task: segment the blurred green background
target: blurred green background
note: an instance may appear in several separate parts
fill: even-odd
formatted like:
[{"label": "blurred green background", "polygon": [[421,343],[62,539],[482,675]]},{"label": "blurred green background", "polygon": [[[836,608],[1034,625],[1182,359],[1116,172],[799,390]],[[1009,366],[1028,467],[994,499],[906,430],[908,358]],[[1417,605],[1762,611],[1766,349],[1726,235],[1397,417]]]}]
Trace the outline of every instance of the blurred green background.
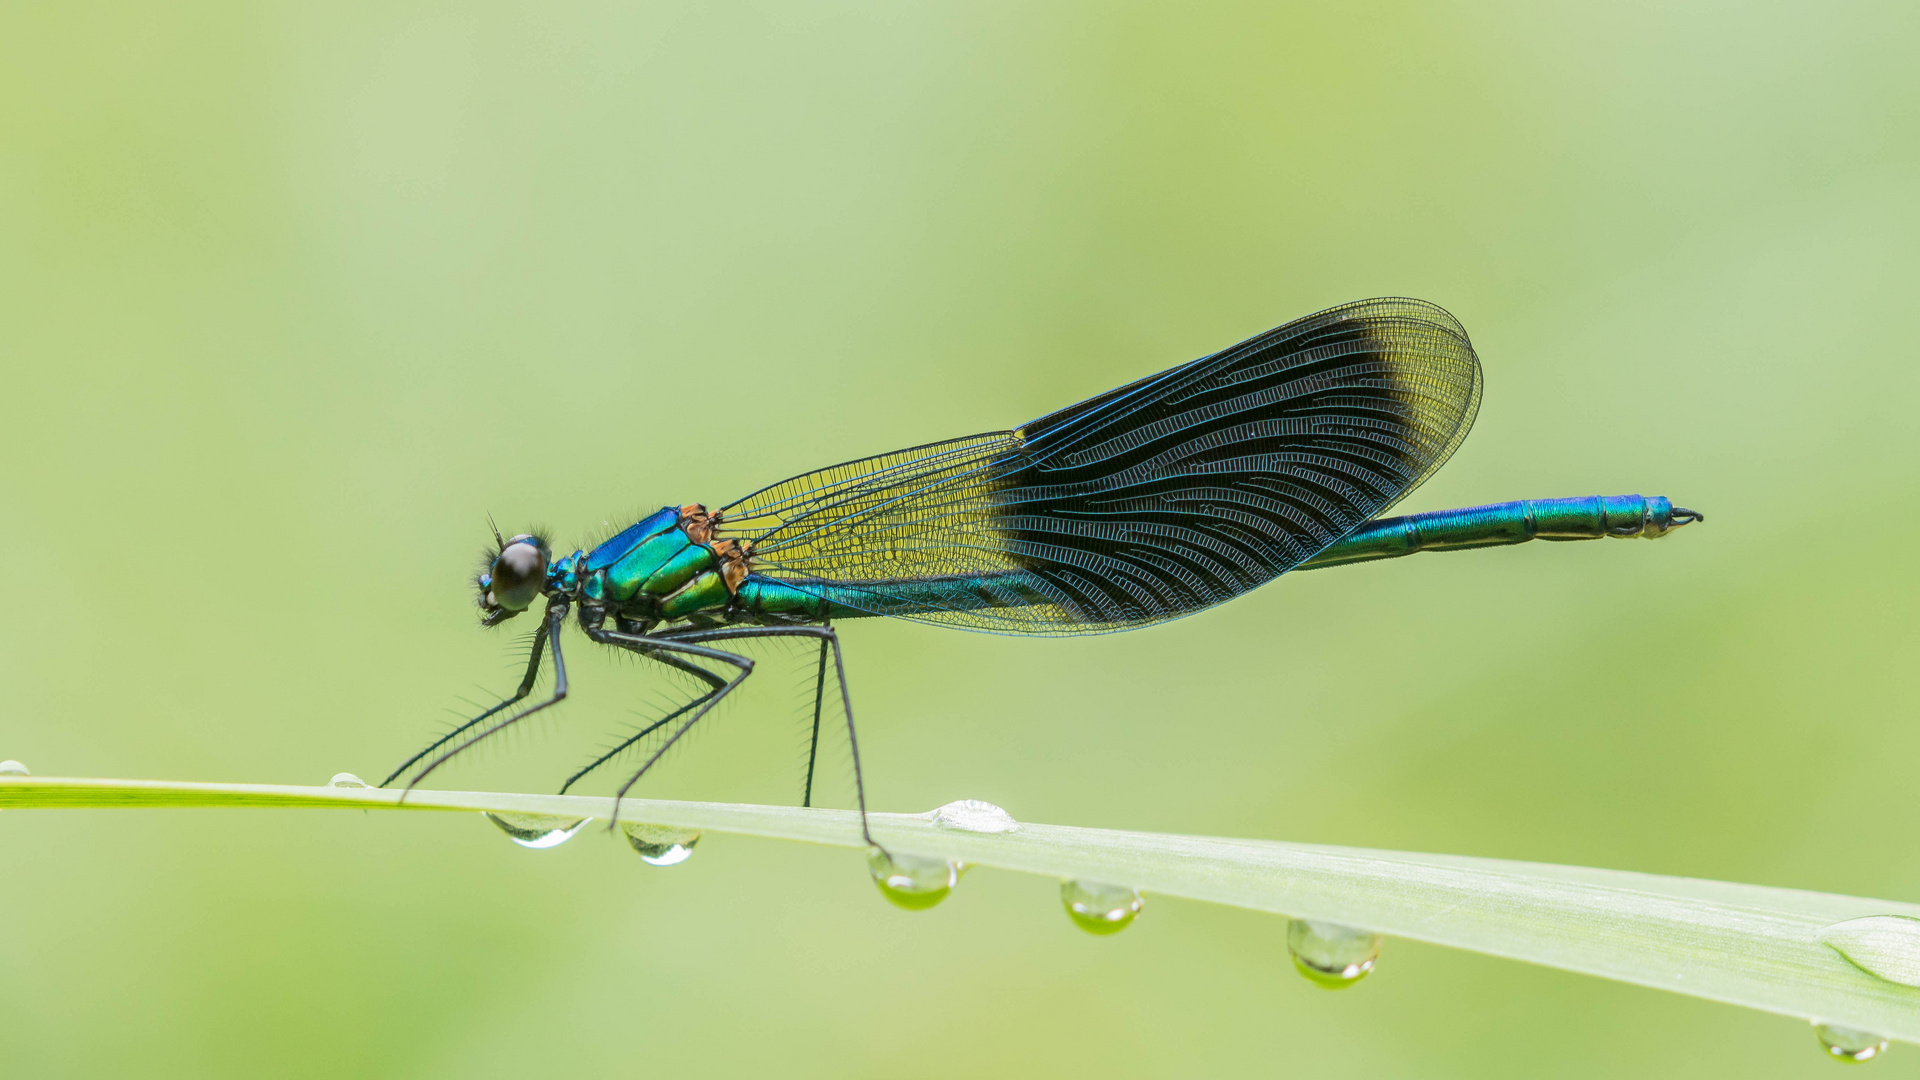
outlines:
[{"label": "blurred green background", "polygon": [[[666,502],[722,503],[790,473],[899,446],[1010,425],[1334,303],[1388,293],[1433,299],[1471,329],[1488,377],[1477,431],[1405,509],[1640,490],[1705,510],[1709,522],[1660,543],[1544,545],[1299,575],[1195,619],[1117,637],[1044,642],[878,622],[845,628],[874,805],[901,811],[984,797],[1028,820],[1537,859],[1919,900],[1916,675],[1915,291],[1920,288],[1920,21],[1912,4],[1507,4],[1296,5],[22,4],[0,10],[0,520],[11,545],[0,667],[0,752],[44,774],[316,783],[343,769],[377,778],[461,709],[514,683],[514,633],[477,631],[467,581],[491,510],[509,530],[546,522],[569,545]],[[983,870],[925,915],[886,906],[854,852],[712,836],[683,868],[655,871],[598,831],[549,852],[522,851],[477,817],[321,812],[0,813],[0,1073],[45,1076],[1792,1076],[1830,1071],[1805,1023],[1398,940],[1364,985],[1329,995],[1291,973],[1281,919],[1162,898],[1116,939],[1075,931],[1046,880]],[[662,797],[795,802],[804,746],[805,653],[770,650],[753,687],[640,791]],[[672,687],[573,638],[575,695],[553,720],[437,780],[542,792]],[[1920,1076],[1920,1048],[1896,1046],[1876,1074]],[[836,742],[825,789],[846,806],[850,771]]]}]

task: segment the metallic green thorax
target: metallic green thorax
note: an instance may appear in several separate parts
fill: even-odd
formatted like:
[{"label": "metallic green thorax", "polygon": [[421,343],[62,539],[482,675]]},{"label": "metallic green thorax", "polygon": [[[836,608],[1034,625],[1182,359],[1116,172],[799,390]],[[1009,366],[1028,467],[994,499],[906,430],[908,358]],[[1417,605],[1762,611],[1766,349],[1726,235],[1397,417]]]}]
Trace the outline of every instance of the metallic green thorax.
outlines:
[{"label": "metallic green thorax", "polygon": [[574,593],[589,607],[623,620],[650,625],[711,614],[718,622],[733,602],[733,591],[726,582],[727,553],[738,549],[731,542],[711,542],[709,521],[699,508],[666,508],[587,553],[577,553],[553,565],[551,583],[562,591]]}]

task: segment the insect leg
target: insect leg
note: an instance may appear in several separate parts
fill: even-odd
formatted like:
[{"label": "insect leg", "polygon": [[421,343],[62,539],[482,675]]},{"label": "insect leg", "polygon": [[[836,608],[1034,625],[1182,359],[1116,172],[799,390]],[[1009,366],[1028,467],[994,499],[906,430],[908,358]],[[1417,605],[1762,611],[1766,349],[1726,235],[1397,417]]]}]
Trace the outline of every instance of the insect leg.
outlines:
[{"label": "insect leg", "polygon": [[847,724],[855,775],[857,799],[860,813],[863,839],[872,847],[880,847],[872,838],[868,825],[863,776],[852,709],[839,640],[836,631],[826,626],[795,626],[791,627],[751,627],[704,630],[674,634],[671,640],[689,643],[771,637],[813,637],[823,641],[823,649],[830,648],[833,656],[835,673],[839,683]]},{"label": "insect leg", "polygon": [[401,763],[379,786],[384,788],[417,762],[448,742],[494,715],[512,706],[527,697],[535,684],[550,631],[550,625],[543,622],[536,631],[523,680],[512,695],[446,733]]},{"label": "insect leg", "polygon": [[515,723],[564,700],[568,693],[568,679],[559,639],[566,620],[569,602],[557,597],[549,600],[546,612],[545,637],[551,650],[555,673],[555,684],[552,694],[544,701],[493,723],[478,734],[471,736],[451,749],[442,753],[408,780],[406,790],[410,790],[447,761],[481,741]]},{"label": "insect leg", "polygon": [[670,638],[629,634],[601,629],[588,630],[590,637],[597,642],[623,647],[682,653],[732,665],[738,673],[708,694],[693,709],[692,714],[678,726],[640,768],[623,783],[614,795],[615,809],[609,823],[609,829],[617,825],[619,803],[626,793],[664,754],[721,700],[744,681],[753,672],[754,662],[747,657]]},{"label": "insect leg", "polygon": [[647,736],[710,699],[725,686],[726,680],[706,669],[661,652],[618,641],[608,643],[691,674],[708,683],[709,689],[684,705],[658,720],[646,726],[570,776],[559,791],[566,794],[570,787]]},{"label": "insect leg", "polygon": [[816,689],[802,806],[811,807],[811,793],[818,750],[820,725],[821,720],[829,643],[822,639],[818,667],[816,674]]}]

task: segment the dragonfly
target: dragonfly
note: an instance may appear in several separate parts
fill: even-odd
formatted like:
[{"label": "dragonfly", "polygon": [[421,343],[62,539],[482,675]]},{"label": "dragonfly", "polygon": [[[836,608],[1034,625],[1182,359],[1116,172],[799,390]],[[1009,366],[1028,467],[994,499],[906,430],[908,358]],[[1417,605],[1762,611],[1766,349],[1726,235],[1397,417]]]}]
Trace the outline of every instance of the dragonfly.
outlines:
[{"label": "dragonfly", "polygon": [[[408,774],[408,791],[459,754],[565,699],[570,691],[560,640],[570,614],[588,639],[690,675],[701,689],[680,707],[647,724],[566,779],[562,793],[658,732],[658,745],[616,790],[614,806],[679,741],[755,671],[740,645],[772,637],[817,642],[812,728],[802,805],[811,805],[830,664],[846,726],[864,840],[873,845],[838,622],[880,616],[1011,635],[1085,635],[1132,630],[1195,614],[1289,573],[1443,551],[1547,541],[1662,537],[1704,516],[1659,497],[1628,495],[1523,500],[1395,517],[1381,516],[1442,466],[1467,436],[1482,398],[1482,367],[1462,325],[1436,304],[1383,297],[1336,306],[1010,429],[917,446],[797,475],[711,511],[702,503],[670,504],[592,547],[556,559],[547,535],[498,533],[475,581],[482,625],[493,628],[545,601],[521,682],[513,693],[408,757],[381,786]],[[546,698],[526,706],[548,655],[554,678]]]}]

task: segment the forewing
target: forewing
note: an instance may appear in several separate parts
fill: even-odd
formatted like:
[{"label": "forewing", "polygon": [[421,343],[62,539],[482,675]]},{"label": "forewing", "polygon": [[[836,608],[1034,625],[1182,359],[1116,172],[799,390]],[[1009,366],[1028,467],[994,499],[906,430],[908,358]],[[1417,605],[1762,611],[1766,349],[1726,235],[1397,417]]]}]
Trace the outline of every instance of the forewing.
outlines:
[{"label": "forewing", "polygon": [[785,481],[727,508],[728,529],[754,539],[757,571],[804,587],[810,583],[863,610],[1001,632],[1074,633],[1113,631],[1178,617],[1252,589],[1310,557],[1399,500],[1441,465],[1465,437],[1477,409],[1481,386],[1478,362],[1462,327],[1442,309],[1419,300],[1383,299],[1344,305],[1290,323],[1226,350],[1069,407],[1010,432],[976,436],[852,462]]}]

